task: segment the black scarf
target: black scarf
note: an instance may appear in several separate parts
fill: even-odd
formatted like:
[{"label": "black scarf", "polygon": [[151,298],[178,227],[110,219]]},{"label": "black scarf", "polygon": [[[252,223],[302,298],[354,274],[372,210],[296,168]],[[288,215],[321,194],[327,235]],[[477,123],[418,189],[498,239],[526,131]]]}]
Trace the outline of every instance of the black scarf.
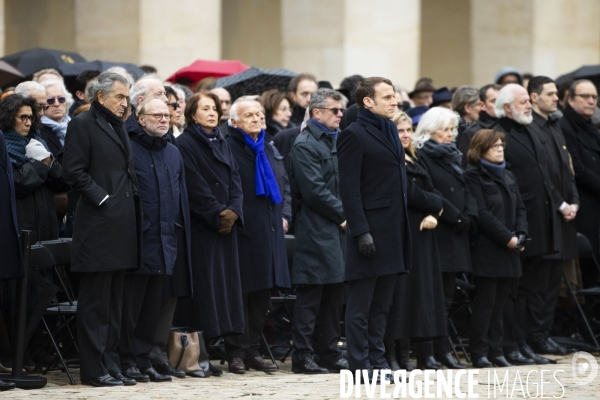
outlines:
[{"label": "black scarf", "polygon": [[506,164],[505,160],[504,160],[499,164],[492,163],[484,159],[480,159],[479,162],[487,171],[498,179],[501,180],[503,177]]},{"label": "black scarf", "polygon": [[373,113],[369,110],[361,107],[358,112],[357,119],[369,124],[381,132],[386,139],[390,142],[400,160],[404,160],[404,152],[399,139],[398,130],[395,124],[391,120],[383,118]]},{"label": "black scarf", "polygon": [[203,135],[209,139],[210,140],[214,140],[218,138],[220,134],[217,127],[213,128],[210,132],[206,131],[202,126],[198,124],[194,124],[194,126],[197,132]]},{"label": "black scarf", "polygon": [[568,104],[563,111],[564,116],[571,125],[579,131],[584,131],[594,140],[600,145],[600,138],[598,132],[591,119],[587,120],[580,115]]},{"label": "black scarf", "polygon": [[446,143],[439,143],[432,139],[429,139],[424,145],[422,149],[424,153],[433,158],[440,159],[444,163],[451,166],[452,169],[460,175],[463,175],[463,169],[461,168],[462,154],[456,147],[455,143],[444,144]]},{"label": "black scarf", "polygon": [[117,116],[105,107],[96,101],[92,101],[91,108],[92,109],[102,116],[111,126],[114,130],[121,141],[123,146],[127,152],[128,151],[127,140],[127,135],[124,126],[124,122],[121,118]]}]

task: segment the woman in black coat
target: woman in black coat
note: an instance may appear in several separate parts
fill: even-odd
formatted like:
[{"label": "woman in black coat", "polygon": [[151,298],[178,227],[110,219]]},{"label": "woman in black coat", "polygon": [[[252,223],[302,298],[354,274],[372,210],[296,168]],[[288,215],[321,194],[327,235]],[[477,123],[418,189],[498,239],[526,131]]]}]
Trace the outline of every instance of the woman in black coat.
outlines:
[{"label": "woman in black coat", "polygon": [[[442,337],[447,335],[445,310],[442,281],[436,238],[433,230],[437,225],[437,219],[442,211],[442,197],[436,193],[429,175],[425,169],[416,162],[415,151],[411,143],[413,134],[411,118],[405,113],[401,112],[394,117],[393,121],[398,127],[401,142],[406,152],[406,167],[408,187],[407,200],[409,226],[412,243],[412,255],[413,267],[408,275],[397,277],[393,300],[388,319],[385,338],[386,358],[392,370],[405,369],[411,371],[413,367],[409,360],[409,346],[410,338],[425,338]],[[419,365],[430,367],[432,354],[426,354],[431,347],[429,342],[425,346],[419,345],[418,358]]]},{"label": "woman in black coat", "polygon": [[[478,215],[475,201],[469,192],[461,165],[462,155],[454,143],[458,121],[458,115],[445,108],[435,107],[424,114],[420,121],[415,134],[414,144],[417,149],[418,163],[426,169],[432,179],[433,185],[443,198],[443,212],[439,219],[441,223],[435,231],[440,258],[446,307],[450,307],[454,298],[455,278],[458,272],[471,272],[471,262],[469,246],[469,233],[474,227]],[[437,342],[436,351],[436,358],[449,368],[465,368],[460,364],[455,362],[450,354],[450,348],[447,338]]]},{"label": "woman in black coat", "polygon": [[465,176],[470,190],[477,203],[479,213],[478,236],[472,251],[472,257],[475,292],[470,331],[470,347],[474,368],[484,368],[494,366],[503,367],[512,366],[505,358],[502,349],[503,333],[503,308],[511,289],[513,282],[521,276],[521,268],[519,252],[523,250],[527,231],[526,209],[522,200],[514,177],[511,172],[505,169],[506,164],[504,158],[505,136],[501,132],[485,129],[475,133],[468,153],[469,165]]},{"label": "woman in black coat", "polygon": [[290,95],[276,89],[272,89],[262,94],[261,99],[265,112],[267,126],[266,133],[274,137],[279,132],[287,128],[292,114],[292,110],[294,107],[294,103]]},{"label": "woman in black coat", "polygon": [[[195,329],[202,330],[205,338],[213,338],[243,333],[244,327],[237,230],[242,227],[243,215],[243,198],[238,166],[227,143],[220,134],[217,125],[222,113],[220,102],[215,93],[201,92],[191,96],[186,105],[185,115],[187,126],[184,131],[176,140],[184,162],[192,230],[192,257],[194,288],[194,295],[190,316],[190,322]],[[235,216],[235,220],[228,217]]]}]

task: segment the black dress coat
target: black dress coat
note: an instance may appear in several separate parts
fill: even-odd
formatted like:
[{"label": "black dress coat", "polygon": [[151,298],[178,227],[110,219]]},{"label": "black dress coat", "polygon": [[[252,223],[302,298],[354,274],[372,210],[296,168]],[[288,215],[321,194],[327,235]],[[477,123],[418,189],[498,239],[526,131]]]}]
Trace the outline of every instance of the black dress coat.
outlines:
[{"label": "black dress coat", "polygon": [[580,201],[580,208],[575,221],[578,231],[588,238],[597,256],[600,250],[600,135],[591,120],[586,120],[575,112],[571,107],[567,106],[564,111],[564,115],[559,122],[565,139],[567,148],[570,154],[575,174],[575,179]]},{"label": "black dress coat", "polygon": [[40,135],[45,141],[48,146],[49,151],[55,156],[53,157],[58,157],[61,149],[63,148],[63,146],[58,138],[51,128],[41,124],[39,131]]},{"label": "black dress coat", "polygon": [[[255,175],[256,165],[254,152],[245,144],[244,134],[237,130],[231,130],[230,135],[226,140],[238,165],[243,195],[243,204],[244,226],[237,228],[242,289],[244,293],[251,292],[277,287],[286,288],[291,287],[288,267],[282,219],[282,203],[274,204],[266,197],[256,197]],[[272,167],[276,162],[273,149],[269,144],[265,142],[264,151]]]},{"label": "black dress coat", "polygon": [[0,258],[2,261],[0,269],[0,280],[9,279],[16,279],[24,276],[23,263],[21,249],[19,241],[19,231],[18,226],[15,193],[12,166],[7,152],[3,133],[0,130],[0,221]]},{"label": "black dress coat", "polygon": [[[70,121],[65,141],[63,160],[64,180],[81,194],[76,209],[74,226],[71,270],[77,272],[97,272],[138,269],[143,264],[142,251],[142,210],[137,181],[134,171],[134,157],[129,140],[125,132],[122,139],[96,107],[97,102],[93,102],[90,110],[79,115]],[[100,205],[107,195],[110,196]]]},{"label": "black dress coat", "polygon": [[517,182],[520,194],[527,211],[528,233],[531,240],[521,254],[525,257],[532,256],[539,256],[555,252],[559,249],[559,236],[557,216],[555,211],[561,204],[555,205],[553,197],[553,187],[548,174],[547,158],[536,136],[524,125],[520,124],[504,116],[493,129],[506,133],[506,140],[505,159],[507,164],[506,168],[512,172]]},{"label": "black dress coat", "polygon": [[344,264],[345,232],[339,227],[345,220],[339,192],[339,175],[336,144],[322,129],[309,122],[306,130],[299,135],[290,154],[290,178],[293,190],[301,204],[296,220],[294,255],[292,266],[292,284],[328,284],[343,282]]},{"label": "black dress coat", "polygon": [[431,178],[425,169],[413,161],[407,161],[406,166],[408,182],[408,214],[412,246],[412,257],[413,267],[408,274],[397,279],[386,331],[386,339],[413,338],[429,338],[447,335],[446,311],[445,307],[441,269],[435,233],[435,229],[420,229],[421,222],[428,214],[438,219],[439,213],[443,206],[443,199],[434,189]]},{"label": "black dress coat", "polygon": [[476,121],[457,136],[456,141],[456,145],[459,150],[463,155],[463,159],[461,164],[464,170],[468,165],[468,161],[467,156],[471,141],[474,136],[479,130],[484,129],[491,129],[497,123],[498,119],[489,115],[486,111],[482,110],[479,115],[479,119]]},{"label": "black dress coat", "polygon": [[[411,268],[411,242],[409,229],[407,205],[407,181],[405,168],[404,151],[399,156],[388,139],[380,131],[364,121],[358,120],[350,125],[340,133],[337,144],[340,181],[340,195],[347,222],[346,247],[345,281],[376,277],[385,275],[406,273]],[[367,259],[358,250],[358,236],[369,231],[374,241],[376,256],[372,259]]]},{"label": "black dress coat", "polygon": [[507,245],[515,234],[521,232],[527,234],[527,224],[526,211],[513,175],[510,171],[505,170],[502,179],[496,177],[480,164],[475,165],[470,164],[465,175],[470,191],[477,203],[479,212],[478,235],[472,250],[473,276],[490,277],[516,278],[521,276],[520,250],[508,249]]},{"label": "black dress coat", "polygon": [[[548,173],[553,187],[554,206],[560,206],[563,202],[579,205],[579,198],[574,176],[571,167],[569,154],[562,131],[557,121],[547,119],[533,111],[533,121],[527,128],[535,134],[547,158]],[[556,221],[560,237],[558,252],[546,257],[567,260],[578,259],[577,237],[577,228],[575,220],[566,222],[559,210],[555,209]],[[577,220],[585,218],[585,215],[579,214]]]},{"label": "black dress coat", "polygon": [[[206,338],[210,338],[243,333],[244,327],[240,266],[238,232],[246,216],[243,207],[243,197],[238,165],[227,142],[221,137],[211,141],[190,124],[176,140],[184,161],[191,222],[193,281],[195,297],[191,300],[192,310],[189,314],[192,327],[202,329]],[[239,217],[229,234],[219,234],[220,214],[225,208],[234,211]]]},{"label": "black dress coat", "polygon": [[428,155],[422,150],[418,150],[418,163],[427,170],[435,189],[441,194],[443,201],[443,214],[438,218],[440,222],[435,230],[442,272],[471,272],[471,260],[469,246],[469,232],[456,233],[453,228],[461,214],[476,220],[478,215],[476,203],[470,193],[463,174],[459,174],[452,167],[441,160]]}]

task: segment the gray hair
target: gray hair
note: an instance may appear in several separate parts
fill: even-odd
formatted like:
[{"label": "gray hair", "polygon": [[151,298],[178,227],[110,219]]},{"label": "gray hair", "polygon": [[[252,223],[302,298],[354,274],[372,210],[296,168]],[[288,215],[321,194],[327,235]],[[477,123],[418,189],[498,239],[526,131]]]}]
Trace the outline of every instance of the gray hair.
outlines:
[{"label": "gray hair", "polygon": [[136,116],[139,120],[139,116],[146,113],[146,110],[150,101],[155,100],[161,101],[165,104],[167,104],[167,103],[158,98],[154,97],[150,97],[152,98],[145,98],[141,103],[136,109]]},{"label": "gray hair", "polygon": [[184,93],[185,94],[184,98],[187,103],[187,100],[194,94],[187,86],[175,83],[175,84],[170,85],[177,91],[178,90]]},{"label": "gray hair", "polygon": [[45,93],[45,88],[40,83],[33,81],[25,81],[16,86],[14,93],[26,97],[30,96],[32,90],[33,91],[38,91],[42,93]]},{"label": "gray hair", "polygon": [[444,129],[452,123],[454,124],[453,137],[453,141],[456,137],[459,120],[459,115],[455,112],[443,107],[434,107],[424,113],[417,126],[417,128],[413,138],[413,144],[415,148],[422,148],[427,141],[431,138],[431,134],[441,129]]},{"label": "gray hair", "polygon": [[119,74],[123,76],[129,81],[128,86],[131,89],[135,81],[135,80],[131,74],[123,67],[118,66],[114,66],[114,67],[109,68],[105,71],[107,72],[111,72]]},{"label": "gray hair", "polygon": [[309,102],[309,116],[312,117],[312,111],[316,108],[321,108],[327,106],[327,99],[330,98],[336,101],[342,101],[345,108],[345,104],[347,100],[342,94],[334,90],[325,88],[321,88],[312,93]]},{"label": "gray hair", "polygon": [[229,111],[229,115],[228,124],[229,126],[233,126],[232,122],[233,120],[238,121],[239,118],[238,111],[239,104],[245,102],[250,102],[254,101],[260,104],[262,109],[265,109],[262,105],[261,97],[258,95],[246,95],[238,98],[234,101]]},{"label": "gray hair", "polygon": [[455,92],[452,98],[452,108],[462,117],[466,114],[465,107],[467,104],[472,107],[481,101],[480,96],[479,89],[475,87],[471,86],[460,86]]},{"label": "gray hair", "polygon": [[133,86],[130,96],[130,102],[136,109],[138,105],[138,99],[140,96],[145,97],[148,92],[148,88],[144,81],[149,80],[154,80],[160,82],[160,84],[164,86],[161,78],[157,74],[151,73],[153,74],[146,74],[137,80]]},{"label": "gray hair", "polygon": [[66,100],[67,111],[68,111],[74,102],[73,96],[72,96],[70,92],[68,92],[62,80],[54,79],[50,80],[46,80],[40,83],[44,90],[51,86],[57,86],[61,88],[65,96]]},{"label": "gray hair", "polygon": [[127,79],[123,76],[117,73],[106,71],[100,74],[97,78],[90,82],[86,91],[86,94],[91,101],[98,101],[98,93],[102,92],[106,95],[112,92],[113,88],[113,84],[118,81],[125,85],[129,87],[129,83]]},{"label": "gray hair", "polygon": [[506,113],[504,109],[504,105],[507,104],[512,105],[514,101],[514,94],[510,84],[503,87],[498,93],[495,104],[495,111],[497,118],[501,118],[506,116]]}]

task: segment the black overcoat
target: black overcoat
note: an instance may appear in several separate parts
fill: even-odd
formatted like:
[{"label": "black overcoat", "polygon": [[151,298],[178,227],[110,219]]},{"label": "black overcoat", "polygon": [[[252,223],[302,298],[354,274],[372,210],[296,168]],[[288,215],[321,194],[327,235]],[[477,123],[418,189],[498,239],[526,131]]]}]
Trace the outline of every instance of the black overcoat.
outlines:
[{"label": "black overcoat", "polygon": [[531,240],[521,254],[523,256],[539,256],[556,252],[559,248],[559,235],[556,209],[561,205],[554,205],[552,184],[548,175],[547,158],[536,137],[525,125],[520,124],[504,116],[493,129],[506,133],[506,145],[505,154],[506,166],[513,174],[517,182],[520,194],[527,211],[528,233]]},{"label": "black overcoat", "polygon": [[[399,156],[388,139],[380,131],[364,121],[358,120],[350,125],[340,133],[337,144],[340,179],[340,195],[347,222],[346,243],[346,259],[344,280],[347,281],[393,274],[407,273],[411,266],[411,246],[407,207],[407,187],[404,154],[403,150]],[[367,259],[358,251],[358,236],[369,231],[373,238],[377,255],[372,259]]]},{"label": "black overcoat", "polygon": [[[176,140],[184,161],[191,223],[193,279],[195,296],[191,301],[193,311],[189,313],[191,323],[194,328],[202,328],[205,337],[209,338],[242,333],[244,328],[241,281],[237,230],[242,226],[245,216],[241,183],[237,164],[228,144],[221,136],[214,140],[210,140],[190,124]],[[233,227],[231,233],[224,235],[218,233],[220,218],[219,214],[226,209],[230,209],[240,217]]]},{"label": "black overcoat", "polygon": [[296,215],[294,256],[292,266],[292,284],[329,284],[343,282],[344,264],[345,234],[339,227],[345,220],[339,192],[339,176],[336,143],[322,129],[309,122],[306,130],[299,135],[290,154],[290,178],[293,191],[300,200],[300,208]]},{"label": "black overcoat", "polygon": [[456,145],[459,150],[463,155],[463,159],[461,164],[464,170],[466,169],[468,162],[467,156],[471,141],[474,136],[479,130],[486,129],[490,129],[497,123],[498,119],[489,115],[486,111],[482,110],[479,115],[479,119],[467,128],[457,136],[456,141]]},{"label": "black overcoat", "polygon": [[58,157],[60,151],[63,147],[59,139],[50,127],[41,124],[39,131],[40,136],[44,139],[47,145],[49,150],[54,156],[54,157]]},{"label": "black overcoat", "polygon": [[[239,168],[239,172],[243,194],[243,205],[244,225],[237,230],[238,237],[239,253],[242,287],[243,292],[252,292],[276,287],[287,288],[291,287],[283,229],[282,203],[273,205],[267,197],[256,197],[255,174],[256,166],[254,153],[245,143],[243,133],[235,129],[230,131],[230,136],[226,139]],[[276,162],[272,146],[265,142],[264,151],[272,167]]]},{"label": "black overcoat", "polygon": [[469,246],[469,232],[456,233],[453,228],[453,224],[458,220],[461,214],[467,216],[477,218],[478,214],[476,203],[470,193],[463,174],[459,174],[452,167],[441,160],[428,155],[422,150],[418,150],[418,163],[426,169],[436,190],[440,193],[443,199],[443,213],[439,218],[440,222],[435,230],[442,272],[471,272],[471,260]]},{"label": "black overcoat", "polygon": [[484,277],[506,277],[515,278],[521,276],[520,250],[508,249],[507,244],[516,233],[521,232],[527,234],[527,222],[525,206],[522,201],[513,174],[505,169],[502,179],[496,177],[480,164],[475,165],[469,164],[465,177],[471,193],[476,200],[479,212],[478,236],[474,243],[472,250],[473,275]]},{"label": "black overcoat", "polygon": [[[75,190],[82,193],[76,207],[73,237],[71,270],[78,272],[99,272],[125,269],[130,270],[138,269],[143,264],[142,251],[142,210],[137,181],[134,171],[134,157],[128,137],[125,132],[123,141],[97,108],[94,101],[89,111],[82,113],[70,121],[65,141],[63,160],[64,180]],[[109,196],[103,203],[99,205],[107,195]]]},{"label": "black overcoat", "polygon": [[430,214],[437,219],[443,204],[443,199],[435,190],[430,177],[425,169],[413,161],[407,161],[406,167],[408,181],[408,214],[412,246],[412,259],[413,267],[408,275],[397,277],[392,306],[390,310],[386,332],[386,339],[413,338],[427,338],[447,335],[446,311],[445,307],[441,269],[436,239],[435,230],[427,229],[420,230],[421,221]]},{"label": "black overcoat", "polygon": [[574,170],[576,183],[580,201],[580,208],[575,221],[578,231],[588,238],[597,256],[600,250],[600,135],[591,121],[586,120],[575,112],[571,107],[567,106],[564,111],[564,115],[559,122],[566,141],[566,145],[571,157]]}]

